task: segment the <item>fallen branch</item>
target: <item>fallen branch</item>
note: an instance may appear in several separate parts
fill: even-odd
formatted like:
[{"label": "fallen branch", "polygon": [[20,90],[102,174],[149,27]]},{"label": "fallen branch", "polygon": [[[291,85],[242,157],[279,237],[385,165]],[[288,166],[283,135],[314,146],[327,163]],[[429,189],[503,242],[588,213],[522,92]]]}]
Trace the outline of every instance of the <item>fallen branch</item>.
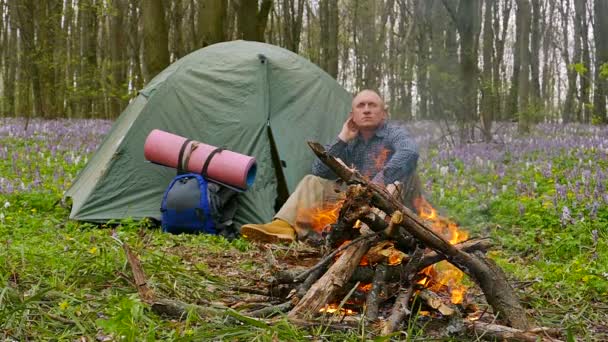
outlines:
[{"label": "fallen branch", "polygon": [[469,321],[465,320],[465,325],[468,332],[482,338],[490,340],[535,342],[539,341],[546,342],[562,342],[558,339],[561,334],[559,330],[546,328],[535,328],[527,331],[496,324],[477,321]]}]

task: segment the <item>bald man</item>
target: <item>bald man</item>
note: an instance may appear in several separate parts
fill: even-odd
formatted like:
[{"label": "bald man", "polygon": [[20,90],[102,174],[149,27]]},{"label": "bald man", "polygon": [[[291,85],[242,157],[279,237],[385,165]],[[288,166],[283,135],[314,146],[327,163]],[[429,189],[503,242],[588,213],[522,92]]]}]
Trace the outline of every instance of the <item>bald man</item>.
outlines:
[{"label": "bald man", "polygon": [[[363,90],[354,97],[350,114],[335,141],[325,147],[329,154],[342,160],[345,164],[353,167],[376,183],[386,185],[399,181],[409,185],[416,168],[418,157],[417,146],[405,128],[388,121],[384,102],[377,92],[370,90]],[[271,222],[266,224],[247,224],[242,226],[241,233],[245,238],[254,241],[274,243],[281,242],[292,243],[295,239],[304,240],[311,237],[315,234],[307,223],[298,221],[298,212],[303,209],[320,207],[325,203],[337,201],[336,182],[337,176],[317,158],[313,163],[312,175],[305,176]]]}]

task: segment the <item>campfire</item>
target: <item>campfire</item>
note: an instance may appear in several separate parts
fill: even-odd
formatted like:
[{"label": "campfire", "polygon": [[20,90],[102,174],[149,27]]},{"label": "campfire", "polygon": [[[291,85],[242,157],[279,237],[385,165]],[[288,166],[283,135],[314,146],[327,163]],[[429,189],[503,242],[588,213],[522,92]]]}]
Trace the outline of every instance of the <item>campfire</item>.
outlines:
[{"label": "campfire", "polygon": [[[543,339],[538,333],[547,334],[547,329],[532,331],[525,312],[502,271],[483,254],[491,247],[489,239],[469,239],[469,234],[455,223],[442,216],[421,196],[414,201],[415,212],[404,206],[399,199],[384,188],[370,182],[356,171],[347,168],[325,152],[321,145],[310,143],[314,153],[348,185],[345,195],[340,201],[298,213],[298,223],[306,223],[324,237],[323,256],[315,266],[297,273],[290,270],[278,273],[270,287],[287,287],[285,302],[276,307],[277,311],[288,311],[287,317],[293,322],[310,322],[327,315],[337,315],[342,318],[351,317],[368,322],[373,322],[378,334],[386,335],[398,330],[406,320],[417,313],[431,317],[459,317],[467,328],[497,338],[507,338],[505,334],[520,334],[530,340]],[[491,309],[487,315],[491,323],[481,323],[482,314],[475,312],[465,318],[467,311],[476,310],[477,306],[464,303],[468,287],[463,282],[466,273],[469,279],[479,287]],[[252,312],[251,316],[260,317],[260,313]],[[264,309],[264,314],[272,312]]]}]

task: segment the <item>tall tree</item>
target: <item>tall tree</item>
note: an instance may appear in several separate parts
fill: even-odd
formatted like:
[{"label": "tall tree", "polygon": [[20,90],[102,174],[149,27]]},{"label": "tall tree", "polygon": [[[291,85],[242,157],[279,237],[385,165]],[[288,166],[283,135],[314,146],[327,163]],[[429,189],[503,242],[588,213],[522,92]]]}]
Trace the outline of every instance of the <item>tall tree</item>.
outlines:
[{"label": "tall tree", "polygon": [[320,8],[320,20],[321,24],[320,41],[321,54],[320,61],[321,67],[334,78],[337,78],[338,72],[338,44],[339,22],[339,11],[337,1],[333,0],[320,0],[319,4]]},{"label": "tall tree", "polygon": [[[81,58],[78,81],[79,94],[81,94],[80,108],[76,109],[79,111],[78,115],[83,115],[88,118],[97,111],[101,113],[101,108],[95,108],[95,96],[93,95],[96,91],[98,86],[97,78],[99,74],[97,72],[97,38],[98,18],[97,7],[94,0],[79,0],[78,5],[78,19],[80,32],[79,43],[80,51],[77,52]],[[98,102],[96,107],[101,107]]]},{"label": "tall tree", "polygon": [[541,90],[541,97],[543,100],[543,107],[548,109],[552,103],[552,99],[555,79],[554,77],[555,63],[552,63],[553,51],[555,44],[550,43],[554,40],[554,34],[555,2],[550,0],[546,5],[543,17],[542,16],[541,24],[543,35],[542,53],[543,59]]},{"label": "tall tree", "polygon": [[198,34],[199,41],[198,47],[203,47],[223,41],[226,39],[224,35],[224,29],[227,9],[225,0],[204,0],[199,3]]},{"label": "tall tree", "polygon": [[492,141],[492,128],[495,94],[493,78],[497,76],[492,74],[492,66],[494,54],[493,47],[494,34],[492,13],[494,10],[494,0],[486,0],[485,4],[483,24],[483,68],[481,80],[482,82],[481,87],[482,98],[480,115],[482,132],[486,142]]},{"label": "tall tree", "polygon": [[521,28],[517,33],[518,47],[520,59],[520,68],[518,76],[518,131],[521,133],[528,133],[530,129],[530,117],[531,113],[529,101],[530,83],[530,51],[529,46],[530,40],[531,14],[531,8],[529,0],[517,0],[517,14],[520,18]]},{"label": "tall tree", "polygon": [[167,66],[169,65],[168,34],[167,24],[165,19],[164,0],[147,0],[142,3],[142,12],[144,32],[144,61],[146,65],[146,73],[144,77],[147,82],[155,76]]},{"label": "tall tree", "polygon": [[540,91],[541,86],[540,83],[540,59],[541,51],[540,46],[541,42],[540,19],[542,15],[541,1],[531,1],[532,15],[530,38],[530,77],[531,75],[530,94],[531,98],[530,105],[536,114],[541,110]]},{"label": "tall tree", "polygon": [[[562,6],[558,6],[561,15],[562,35],[563,38],[562,57],[567,67],[567,89],[566,96],[562,112],[562,118],[563,122],[571,122],[575,117],[575,105],[576,83],[577,74],[575,69],[572,64],[572,60],[569,48],[570,42],[574,40],[571,39],[570,30],[571,27],[570,22],[570,0],[562,0]],[[574,44],[575,51],[579,52],[576,44]]]},{"label": "tall tree", "polygon": [[1,116],[12,116],[16,115],[15,110],[16,85],[17,63],[17,42],[16,17],[8,5],[9,3],[5,1],[3,8],[3,13],[6,13],[5,18],[3,36],[3,47],[2,51],[3,65],[2,79],[3,83],[3,94]]},{"label": "tall tree", "polygon": [[417,115],[419,119],[425,119],[429,118],[429,112],[428,108],[430,95],[430,90],[428,84],[428,72],[430,55],[429,46],[429,39],[428,35],[430,31],[431,23],[430,15],[432,2],[424,0],[414,0],[414,15],[416,23],[416,41],[417,51],[416,72],[418,97],[418,106]]},{"label": "tall tree", "polygon": [[[111,87],[110,94],[110,104],[109,111],[106,115],[110,118],[118,116],[126,104],[125,96],[126,92],[126,65],[125,56],[126,34],[124,28],[125,19],[124,16],[127,8],[127,4],[126,0],[113,0],[111,3],[109,18],[109,38],[110,66],[111,74],[110,83]],[[147,5],[156,2],[151,0],[142,2]],[[156,39],[162,39],[161,36]]]},{"label": "tall tree", "polygon": [[[35,34],[35,22],[38,2],[33,0],[10,0],[12,14],[16,16],[16,22],[20,35],[20,40],[22,48],[20,56],[21,60],[18,77],[18,95],[17,99],[19,106],[18,110],[20,115],[25,115],[28,119],[32,114],[32,108],[34,114],[44,116],[47,114],[43,112],[39,65],[35,61],[38,51]],[[30,94],[30,88],[32,93],[33,101],[31,101]]]},{"label": "tall tree", "polygon": [[604,18],[608,18],[608,2],[604,0],[594,0],[594,38],[596,50],[595,75],[594,102],[593,106],[595,114],[601,123],[608,123],[608,117],[606,108],[608,92],[608,21]]},{"label": "tall tree", "polygon": [[443,0],[444,5],[454,20],[460,36],[460,49],[461,53],[460,60],[461,99],[462,103],[459,107],[458,112],[458,119],[461,126],[460,135],[461,143],[474,138],[473,133],[473,123],[477,117],[478,77],[478,69],[477,65],[478,53],[478,40],[481,28],[481,5],[480,0],[459,0],[457,11],[452,7],[453,3]]},{"label": "tall tree", "polygon": [[304,4],[305,0],[282,0],[283,14],[283,32],[285,39],[285,46],[290,50],[298,54],[299,49],[303,15]]},{"label": "tall tree", "polygon": [[272,6],[272,0],[262,0],[262,3],[258,6],[258,0],[234,0],[233,2],[237,15],[237,35],[239,39],[254,41],[264,41],[264,34],[270,9]]},{"label": "tall tree", "polygon": [[493,57],[492,69],[493,79],[493,88],[495,92],[495,99],[493,109],[494,117],[498,119],[504,119],[505,106],[503,102],[506,98],[504,95],[505,92],[504,87],[506,76],[506,69],[503,62],[505,54],[505,45],[508,29],[508,24],[511,18],[512,0],[507,0],[503,2],[498,2],[494,4],[495,8],[493,12],[493,29],[494,39],[493,44],[495,47],[495,54]]}]

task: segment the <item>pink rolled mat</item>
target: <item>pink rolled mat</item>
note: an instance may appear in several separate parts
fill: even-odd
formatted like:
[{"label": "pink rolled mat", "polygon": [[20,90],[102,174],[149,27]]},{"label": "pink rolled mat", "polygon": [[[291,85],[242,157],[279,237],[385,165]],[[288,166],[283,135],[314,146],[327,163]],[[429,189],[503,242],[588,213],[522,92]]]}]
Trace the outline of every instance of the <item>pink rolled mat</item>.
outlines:
[{"label": "pink rolled mat", "polygon": [[[227,150],[223,150],[213,155],[208,166],[206,176],[211,180],[226,184],[244,190],[253,184],[256,172],[256,162],[254,157],[249,156]],[[180,150],[187,139],[183,137],[157,129],[153,129],[146,139],[144,146],[144,155],[146,159],[152,162],[166,166],[178,168]],[[195,141],[191,141],[186,146],[183,156],[183,160],[189,160],[184,169],[191,172],[200,174],[206,161],[209,156],[217,147]]]}]

